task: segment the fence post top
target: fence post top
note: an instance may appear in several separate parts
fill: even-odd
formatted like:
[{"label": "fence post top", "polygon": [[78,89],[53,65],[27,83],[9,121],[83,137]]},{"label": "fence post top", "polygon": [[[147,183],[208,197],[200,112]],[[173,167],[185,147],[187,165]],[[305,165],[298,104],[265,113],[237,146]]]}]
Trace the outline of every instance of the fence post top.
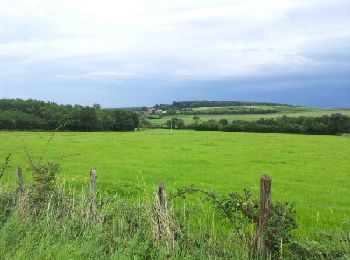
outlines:
[{"label": "fence post top", "polygon": [[96,177],[97,176],[97,172],[96,169],[92,169],[90,172],[90,176],[92,177]]},{"label": "fence post top", "polygon": [[261,180],[270,180],[270,182],[272,178],[268,175],[267,174],[263,174],[262,176],[261,174]]}]

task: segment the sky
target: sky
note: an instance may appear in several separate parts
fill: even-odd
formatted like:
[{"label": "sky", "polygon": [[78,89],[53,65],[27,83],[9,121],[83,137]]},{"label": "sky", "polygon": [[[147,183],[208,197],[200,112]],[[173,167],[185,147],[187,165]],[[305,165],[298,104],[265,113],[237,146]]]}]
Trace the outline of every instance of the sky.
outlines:
[{"label": "sky", "polygon": [[0,0],[0,98],[30,98],[63,103],[90,105],[98,103],[105,107],[149,106],[159,103],[168,103],[174,100],[231,100],[264,101],[323,107],[350,107],[350,0],[344,0],[214,0],[127,0]]}]

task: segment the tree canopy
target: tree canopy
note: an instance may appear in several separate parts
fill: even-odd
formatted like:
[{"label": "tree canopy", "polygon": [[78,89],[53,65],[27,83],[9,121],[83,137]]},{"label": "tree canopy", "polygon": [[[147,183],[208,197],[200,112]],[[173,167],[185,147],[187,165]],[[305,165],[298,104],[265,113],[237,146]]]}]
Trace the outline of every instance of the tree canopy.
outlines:
[{"label": "tree canopy", "polygon": [[223,119],[218,122],[212,119],[208,121],[202,122],[199,124],[193,124],[188,126],[188,128],[192,128],[196,130],[209,131],[218,131],[218,130],[230,132],[259,132],[282,133],[314,134],[328,134],[333,135],[337,134],[350,133],[350,117],[348,116],[337,113],[338,114],[326,115],[319,117],[305,117],[307,116],[291,117],[285,116],[274,118],[262,118],[256,121],[233,120],[230,124]]},{"label": "tree canopy", "polygon": [[129,131],[139,126],[139,117],[137,113],[127,110],[118,110],[120,109],[106,110],[102,109],[100,105],[96,104],[92,106],[68,105],[60,105],[53,102],[47,102],[29,99],[30,100],[14,99],[0,99],[0,129],[7,130],[52,130],[56,129],[74,131]]}]

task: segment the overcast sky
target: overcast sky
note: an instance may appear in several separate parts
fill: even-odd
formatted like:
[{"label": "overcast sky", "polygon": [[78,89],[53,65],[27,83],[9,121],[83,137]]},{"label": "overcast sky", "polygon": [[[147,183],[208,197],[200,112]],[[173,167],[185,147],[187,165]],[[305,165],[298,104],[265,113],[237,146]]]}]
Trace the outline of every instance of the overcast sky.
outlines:
[{"label": "overcast sky", "polygon": [[98,103],[106,107],[151,105],[157,103],[166,103],[175,100],[234,100],[271,101],[295,104],[331,107],[350,107],[350,0],[344,0],[253,0],[230,1],[222,0],[123,0],[0,0],[0,98],[32,98],[67,103],[89,104]]}]

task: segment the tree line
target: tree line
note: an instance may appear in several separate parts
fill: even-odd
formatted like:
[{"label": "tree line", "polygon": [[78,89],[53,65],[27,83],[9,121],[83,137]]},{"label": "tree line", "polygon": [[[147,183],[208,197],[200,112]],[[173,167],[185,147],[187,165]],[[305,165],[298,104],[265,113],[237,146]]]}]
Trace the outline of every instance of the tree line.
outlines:
[{"label": "tree line", "polygon": [[238,101],[210,101],[204,100],[202,101],[174,101],[170,104],[156,104],[154,107],[157,109],[167,110],[171,109],[180,110],[185,110],[190,108],[207,107],[217,107],[238,106],[290,106],[291,108],[291,105],[268,102],[260,102]]},{"label": "tree line", "polygon": [[307,116],[291,117],[285,116],[274,118],[262,118],[256,121],[233,120],[230,124],[227,119],[222,119],[219,121],[213,119],[206,121],[200,122],[200,118],[197,116],[193,116],[194,123],[186,125],[182,119],[176,118],[167,121],[167,127],[170,127],[180,129],[193,129],[199,131],[215,131],[238,132],[250,132],[273,133],[284,133],[307,134],[334,135],[346,133],[350,133],[350,117],[339,113],[330,115],[326,115],[318,117],[305,117]]},{"label": "tree line", "polygon": [[62,105],[51,102],[47,102],[29,99],[30,100],[14,99],[0,99],[0,130],[52,130],[56,129],[72,131],[129,131],[139,126],[139,115],[132,111],[117,109],[112,109],[108,110],[102,109],[100,105],[96,104],[92,106],[70,105]]},{"label": "tree line", "polygon": [[188,108],[209,107],[217,107],[236,106],[287,106],[289,105],[285,104],[281,104],[269,102],[258,102],[238,101],[210,101],[205,100],[201,101],[174,101],[172,102],[172,106],[177,108],[179,109]]}]

